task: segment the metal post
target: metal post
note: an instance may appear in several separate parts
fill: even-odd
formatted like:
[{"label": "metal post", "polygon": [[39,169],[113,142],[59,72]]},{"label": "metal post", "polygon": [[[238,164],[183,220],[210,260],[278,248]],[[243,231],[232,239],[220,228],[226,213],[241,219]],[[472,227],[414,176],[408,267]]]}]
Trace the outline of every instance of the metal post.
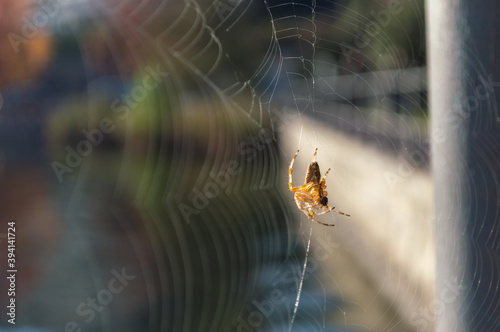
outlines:
[{"label": "metal post", "polygon": [[500,23],[500,2],[493,0],[477,2],[472,0],[426,0],[427,22],[430,106],[431,112],[433,174],[435,183],[436,243],[437,257],[435,310],[436,314],[436,331],[498,331],[500,326],[500,192],[500,111],[498,105],[500,101],[500,33],[498,27]]}]

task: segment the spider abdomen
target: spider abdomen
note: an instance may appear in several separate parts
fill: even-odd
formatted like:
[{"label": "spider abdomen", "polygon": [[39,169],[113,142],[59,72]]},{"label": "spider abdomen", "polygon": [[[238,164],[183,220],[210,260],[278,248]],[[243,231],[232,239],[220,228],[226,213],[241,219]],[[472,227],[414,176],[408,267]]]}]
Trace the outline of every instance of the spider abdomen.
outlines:
[{"label": "spider abdomen", "polygon": [[311,162],[308,167],[308,168],[305,179],[305,184],[310,183],[319,183],[321,176],[319,166],[317,162]]}]

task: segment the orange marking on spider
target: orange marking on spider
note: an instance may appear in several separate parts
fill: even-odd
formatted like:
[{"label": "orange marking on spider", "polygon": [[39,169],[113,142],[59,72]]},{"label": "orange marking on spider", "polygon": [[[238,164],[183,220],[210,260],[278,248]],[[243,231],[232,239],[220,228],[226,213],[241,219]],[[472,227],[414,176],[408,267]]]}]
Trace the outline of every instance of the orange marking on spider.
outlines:
[{"label": "orange marking on spider", "polygon": [[[299,209],[311,219],[317,223],[327,226],[334,226],[333,224],[329,224],[318,221],[314,217],[333,211],[345,216],[350,217],[350,215],[336,210],[328,205],[328,202],[325,179],[331,169],[328,169],[322,178],[321,175],[318,163],[316,162],[317,148],[316,148],[312,161],[309,165],[306,173],[304,185],[293,187],[292,174],[294,162],[299,152],[298,149],[291,161],[289,169],[289,188],[291,192],[294,192],[294,199]],[[317,213],[312,209],[321,210],[321,211]]]}]

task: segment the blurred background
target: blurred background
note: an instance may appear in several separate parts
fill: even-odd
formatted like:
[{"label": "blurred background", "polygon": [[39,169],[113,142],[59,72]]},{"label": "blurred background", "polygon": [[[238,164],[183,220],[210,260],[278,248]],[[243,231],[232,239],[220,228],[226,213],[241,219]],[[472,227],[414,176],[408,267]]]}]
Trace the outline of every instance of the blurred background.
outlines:
[{"label": "blurred background", "polygon": [[[215,1],[9,0],[0,3],[0,244],[2,331],[433,331],[442,308],[458,299],[465,290],[461,276],[444,280],[446,295],[436,292],[435,198],[430,162],[431,135],[427,91],[426,32],[424,0],[266,1],[226,0]],[[322,172],[332,169],[327,178],[329,203],[352,217],[329,213],[317,218],[336,227],[317,225],[298,210],[288,186],[288,166],[296,150],[300,149],[293,171],[293,185],[301,185],[315,149]],[[16,325],[9,323],[6,309],[11,297],[7,292],[7,224],[14,219],[16,228]]]}]

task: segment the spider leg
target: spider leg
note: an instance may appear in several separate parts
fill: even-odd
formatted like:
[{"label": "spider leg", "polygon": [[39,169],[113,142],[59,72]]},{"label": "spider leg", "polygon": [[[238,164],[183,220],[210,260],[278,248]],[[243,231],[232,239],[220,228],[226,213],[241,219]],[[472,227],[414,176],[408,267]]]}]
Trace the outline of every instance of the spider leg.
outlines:
[{"label": "spider leg", "polygon": [[316,214],[317,215],[322,215],[329,212],[333,211],[339,214],[344,215],[350,217],[350,215],[339,211],[335,209],[335,207],[330,208],[329,205],[325,206],[329,209],[326,210]]},{"label": "spider leg", "polygon": [[289,185],[290,191],[294,192],[302,190],[304,186],[295,187],[295,188],[293,187],[292,174],[294,162],[298,154],[299,150],[298,149],[291,161],[289,168]]},{"label": "spider leg", "polygon": [[319,221],[314,218],[315,214],[313,210],[311,209],[316,205],[313,200],[311,194],[304,192],[296,192],[295,195],[295,201],[299,209],[309,218],[315,222],[322,225],[327,226],[335,226],[332,224],[327,224]]},{"label": "spider leg", "polygon": [[307,187],[311,184],[306,184],[301,186],[295,187],[290,187],[290,190],[293,192],[298,192],[298,193],[302,192],[307,189]]},{"label": "spider leg", "polygon": [[316,148],[313,156],[313,162],[316,161],[316,157],[318,148]]},{"label": "spider leg", "polygon": [[312,208],[314,205],[313,203],[309,203],[304,206],[302,206],[297,200],[297,205],[300,207],[298,208],[304,212],[305,215],[315,222],[322,225],[327,226],[335,226],[334,224],[330,224],[324,223],[315,219],[314,216],[315,214]]},{"label": "spider leg", "polygon": [[297,187],[293,187],[292,174],[294,162],[298,154],[299,150],[298,149],[292,160],[291,161],[289,168],[289,188],[291,192],[298,192],[306,190],[306,189],[309,185],[310,184],[305,184]]},{"label": "spider leg", "polygon": [[[309,193],[303,192],[296,192],[294,196],[295,196],[295,201],[299,209],[303,210],[312,207],[310,206],[314,206],[313,199]],[[302,203],[305,203],[305,205],[300,204]]]},{"label": "spider leg", "polygon": [[324,213],[316,214],[315,214],[311,207],[309,207],[307,211],[308,212],[307,214],[310,219],[319,224],[326,226],[335,226],[334,224],[330,224],[324,223],[315,219],[314,216],[314,215],[320,215]]},{"label": "spider leg", "polygon": [[331,168],[329,168],[324,175],[321,180],[322,183],[324,183],[325,179],[329,172],[330,172]]}]

